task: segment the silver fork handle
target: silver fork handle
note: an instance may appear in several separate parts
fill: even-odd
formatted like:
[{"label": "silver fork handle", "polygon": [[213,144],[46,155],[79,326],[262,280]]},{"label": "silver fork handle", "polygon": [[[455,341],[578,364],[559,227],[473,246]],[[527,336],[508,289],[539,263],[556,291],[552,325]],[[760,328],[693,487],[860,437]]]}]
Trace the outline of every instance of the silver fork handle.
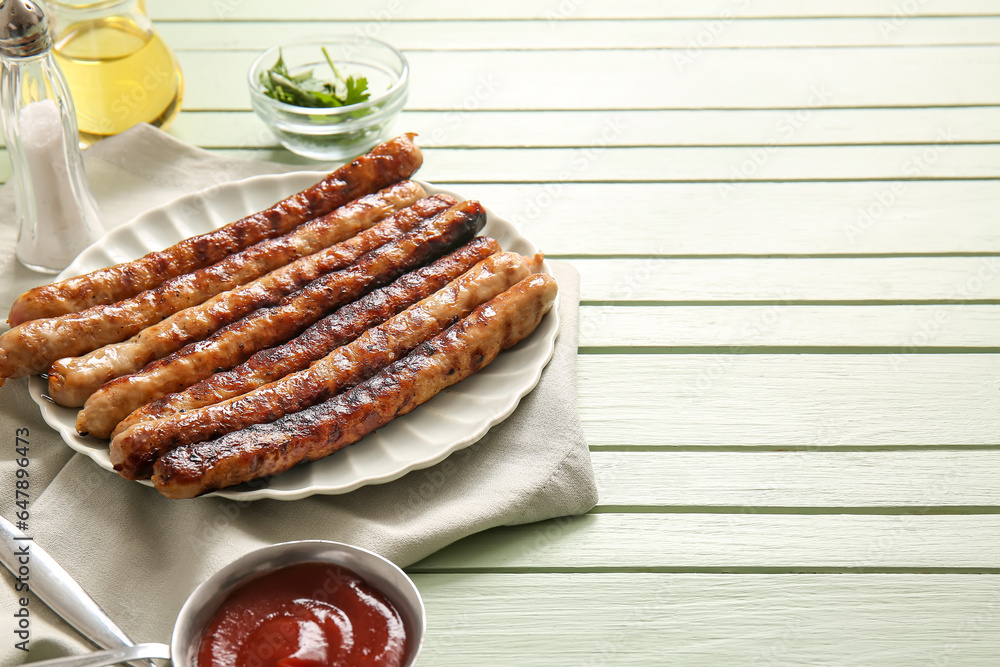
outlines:
[{"label": "silver fork handle", "polygon": [[99,651],[88,654],[53,659],[30,663],[30,667],[102,667],[108,665],[113,665],[140,659],[168,659],[170,655],[170,649],[168,645],[157,643],[144,643],[115,649]]}]

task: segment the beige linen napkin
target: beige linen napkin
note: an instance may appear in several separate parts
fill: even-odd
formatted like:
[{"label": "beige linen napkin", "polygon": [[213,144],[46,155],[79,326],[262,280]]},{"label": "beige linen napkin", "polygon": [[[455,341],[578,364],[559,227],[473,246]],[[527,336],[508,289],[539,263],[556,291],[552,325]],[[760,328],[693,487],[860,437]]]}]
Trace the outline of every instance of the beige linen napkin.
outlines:
[{"label": "beige linen napkin", "polygon": [[[17,428],[30,428],[31,513],[28,533],[55,557],[135,641],[168,641],[175,616],[188,594],[201,581],[232,559],[256,547],[293,539],[333,539],[369,548],[406,566],[463,537],[496,526],[524,523],[588,511],[597,501],[592,467],[576,409],[576,366],[579,289],[576,271],[566,263],[552,264],[560,287],[560,330],[555,352],[536,389],[523,400],[515,413],[476,444],[458,452],[436,466],[383,485],[369,486],[341,496],[314,496],[305,500],[239,502],[216,498],[169,502],[150,488],[122,479],[70,450],[44,422],[28,395],[26,379],[8,381],[0,392],[0,511],[8,519],[14,513],[14,433]],[[141,126],[86,150],[88,172],[109,230],[148,208],[214,183],[291,169],[283,165],[227,159],[192,148],[149,126]],[[5,612],[0,637],[0,665],[88,651],[91,647],[32,596],[30,656],[14,649],[13,618]],[[0,312],[6,313],[17,294],[47,280],[11,260],[14,236],[12,187],[0,189]],[[0,595],[3,610],[15,609],[13,578],[4,572]]]}]

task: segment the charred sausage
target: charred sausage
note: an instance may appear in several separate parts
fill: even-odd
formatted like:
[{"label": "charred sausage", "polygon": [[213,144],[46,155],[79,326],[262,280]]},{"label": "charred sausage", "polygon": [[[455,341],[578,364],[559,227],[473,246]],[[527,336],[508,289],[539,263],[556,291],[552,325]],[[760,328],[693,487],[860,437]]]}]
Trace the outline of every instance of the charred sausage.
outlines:
[{"label": "charred sausage", "polygon": [[429,265],[406,274],[390,285],[380,288],[345,306],[313,325],[299,336],[285,344],[259,351],[245,362],[230,370],[218,372],[184,390],[166,395],[137,409],[115,427],[112,438],[136,423],[160,419],[175,414],[218,403],[244,394],[302,369],[375,326],[420,300],[432,294],[485,258],[500,251],[499,243],[489,237],[477,237],[472,242]]},{"label": "charred sausage", "polygon": [[154,421],[138,424],[117,436],[111,444],[111,461],[124,477],[135,479],[148,476],[157,457],[179,446],[210,439],[259,423],[271,422],[283,416],[309,407],[332,397],[367,379],[468,314],[476,307],[504,292],[529,275],[540,262],[540,256],[532,260],[513,253],[500,253],[489,257],[437,292],[312,364],[309,368],[292,374],[244,395],[224,402]]},{"label": "charred sausage", "polygon": [[190,342],[202,339],[226,325],[260,308],[276,305],[283,298],[323,275],[350,265],[366,253],[399,237],[449,206],[454,199],[438,196],[421,200],[350,239],[273,271],[250,283],[220,294],[199,305],[185,309],[143,330],[128,340],[100,348],[84,356],[61,359],[52,364],[49,373],[49,393],[59,405],[81,406],[90,394],[107,381],[139,370],[148,363],[173,352]]},{"label": "charred sausage", "polygon": [[167,393],[185,388],[210,375],[217,369],[228,369],[244,361],[255,352],[290,339],[330,311],[357,298],[371,289],[386,284],[400,275],[418,267],[472,238],[485,223],[485,212],[477,202],[468,202],[456,206],[402,237],[367,254],[351,267],[325,276],[311,283],[276,307],[261,309],[219,331],[207,339],[193,344],[135,374],[120,378],[102,387],[88,399],[77,420],[78,431],[108,438],[117,423],[138,407]]},{"label": "charred sausage", "polygon": [[396,416],[406,414],[444,389],[471,375],[491,362],[501,350],[528,336],[537,326],[555,298],[556,286],[553,278],[535,274],[477,309],[467,317],[357,387],[326,402],[287,416],[272,423],[256,425],[212,441],[182,446],[159,458],[154,467],[153,482],[159,493],[171,498],[189,498],[214,490],[277,474],[305,461],[317,460],[358,441]]},{"label": "charred sausage", "polygon": [[422,152],[413,143],[414,134],[406,134],[376,147],[370,152],[337,169],[320,182],[261,211],[212,232],[184,240],[165,250],[150,253],[138,259],[30,290],[16,300],[9,313],[8,323],[13,326],[35,319],[79,311],[101,303],[113,303],[156,286],[165,280],[218,262],[226,256],[265,239],[282,235],[304,222],[326,214],[354,199],[411,176],[422,163]]},{"label": "charred sausage", "polygon": [[[41,372],[58,359],[86,354],[102,346],[122,341],[178,311],[205,301],[193,297],[195,291],[201,291],[206,299],[223,291],[213,288],[211,279],[216,277],[237,283],[224,289],[238,288],[240,281],[226,271],[233,266],[224,266],[217,272],[214,266],[205,271],[214,275],[204,276],[189,274],[119,302],[94,306],[83,311],[23,323],[0,336],[0,378],[15,377]],[[330,214],[340,220],[336,224],[351,230],[365,230],[398,208],[409,203],[422,191],[409,186],[400,186],[358,199]]]}]

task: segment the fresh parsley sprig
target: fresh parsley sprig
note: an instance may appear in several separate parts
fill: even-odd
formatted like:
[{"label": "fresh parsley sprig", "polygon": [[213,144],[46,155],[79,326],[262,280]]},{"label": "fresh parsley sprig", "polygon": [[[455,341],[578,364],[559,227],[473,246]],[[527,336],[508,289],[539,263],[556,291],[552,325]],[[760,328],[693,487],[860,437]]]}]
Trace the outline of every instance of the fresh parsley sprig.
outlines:
[{"label": "fresh parsley sprig", "polygon": [[260,74],[260,82],[265,94],[275,100],[300,107],[321,108],[330,108],[346,106],[362,103],[369,99],[368,82],[366,77],[343,77],[326,50],[323,46],[322,52],[333,72],[335,80],[331,82],[318,79],[313,76],[313,69],[295,75],[291,74],[283,59],[283,55],[279,49],[279,58],[274,67]]}]

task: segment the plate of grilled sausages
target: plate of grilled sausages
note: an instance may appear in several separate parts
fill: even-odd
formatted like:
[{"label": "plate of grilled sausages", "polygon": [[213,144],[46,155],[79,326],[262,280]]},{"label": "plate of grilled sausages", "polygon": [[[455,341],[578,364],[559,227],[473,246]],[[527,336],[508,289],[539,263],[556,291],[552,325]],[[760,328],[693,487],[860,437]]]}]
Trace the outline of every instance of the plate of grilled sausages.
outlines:
[{"label": "plate of grilled sausages", "polygon": [[169,499],[213,495],[245,500],[286,499],[347,492],[368,484],[383,483],[436,463],[474,442],[507,417],[534,387],[551,356],[558,328],[556,285],[536,247],[510,223],[475,201],[410,178],[423,161],[411,135],[402,135],[330,173],[300,172],[257,177],[214,187],[155,208],[116,229],[82,253],[53,284],[30,290],[15,301],[8,320],[13,328],[0,337],[0,379],[30,375],[29,390],[46,420],[73,449],[127,478],[151,485]]}]

